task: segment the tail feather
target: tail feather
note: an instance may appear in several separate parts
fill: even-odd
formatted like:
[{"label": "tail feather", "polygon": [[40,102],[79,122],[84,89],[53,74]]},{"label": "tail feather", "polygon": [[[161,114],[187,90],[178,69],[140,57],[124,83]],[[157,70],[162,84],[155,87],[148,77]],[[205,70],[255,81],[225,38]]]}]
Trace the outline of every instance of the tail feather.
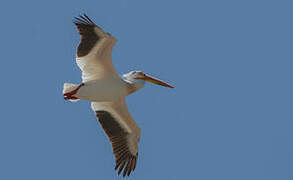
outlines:
[{"label": "tail feather", "polygon": [[[70,92],[76,89],[79,85],[77,84],[68,83],[64,83],[63,92],[63,94]],[[69,100],[73,102],[77,102],[79,99],[74,100],[70,99]]]}]

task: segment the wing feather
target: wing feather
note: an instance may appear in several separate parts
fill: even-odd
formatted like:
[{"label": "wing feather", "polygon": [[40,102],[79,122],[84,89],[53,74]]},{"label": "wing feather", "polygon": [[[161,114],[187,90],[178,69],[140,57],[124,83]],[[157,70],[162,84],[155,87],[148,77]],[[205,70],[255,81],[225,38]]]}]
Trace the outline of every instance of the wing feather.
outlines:
[{"label": "wing feather", "polygon": [[76,59],[77,64],[82,71],[82,76],[83,82],[89,81],[91,80],[100,79],[106,76],[112,75],[118,76],[112,63],[111,57],[112,49],[117,41],[115,37],[104,31],[93,22],[88,16],[84,14],[83,16],[75,17],[73,21],[77,28],[81,37],[81,41],[77,48]]},{"label": "wing feather", "polygon": [[126,107],[125,99],[113,102],[92,102],[92,108],[95,112],[99,122],[101,125],[104,131],[108,137],[112,145],[113,152],[116,160],[115,170],[118,170],[118,176],[123,171],[122,177],[128,176],[134,171],[136,164],[138,153],[138,143],[140,136],[140,129],[132,118]]}]

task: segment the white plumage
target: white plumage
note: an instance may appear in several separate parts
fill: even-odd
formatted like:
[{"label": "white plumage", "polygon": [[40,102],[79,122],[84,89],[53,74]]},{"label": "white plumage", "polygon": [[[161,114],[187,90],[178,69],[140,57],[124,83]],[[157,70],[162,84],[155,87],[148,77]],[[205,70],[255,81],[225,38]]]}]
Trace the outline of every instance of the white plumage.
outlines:
[{"label": "white plumage", "polygon": [[116,42],[116,38],[104,31],[96,25],[85,15],[76,17],[74,22],[81,36],[81,41],[77,49],[77,53],[76,62],[82,72],[82,83],[78,85],[65,82],[63,92],[65,100],[76,101],[80,99],[92,102],[91,106],[110,141],[111,142],[116,161],[116,168],[119,175],[123,170],[123,177],[130,174],[135,169],[138,155],[138,144],[140,137],[140,129],[128,111],[125,101],[125,97],[143,87],[146,81],[172,88],[172,86],[162,81],[138,71],[132,71],[120,77],[117,73],[111,61],[111,55],[112,49]]}]

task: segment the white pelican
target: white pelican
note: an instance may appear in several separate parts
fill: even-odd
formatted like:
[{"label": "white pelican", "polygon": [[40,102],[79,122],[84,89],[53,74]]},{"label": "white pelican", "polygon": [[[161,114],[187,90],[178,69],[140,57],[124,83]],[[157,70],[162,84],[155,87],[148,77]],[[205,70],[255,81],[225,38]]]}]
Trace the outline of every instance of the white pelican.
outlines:
[{"label": "white pelican", "polygon": [[142,88],[146,81],[171,88],[174,88],[172,86],[162,81],[148,75],[140,71],[132,71],[119,77],[113,66],[111,60],[111,55],[112,49],[117,40],[110,34],[104,31],[89,19],[90,18],[84,14],[83,16],[76,17],[74,22],[81,36],[81,41],[77,49],[76,62],[82,72],[82,83],[78,85],[69,83],[64,84],[63,94],[65,100],[76,101],[80,99],[90,101],[92,109],[95,113],[104,131],[112,144],[113,151],[116,161],[115,171],[118,169],[118,176],[123,170],[123,177],[130,174],[135,169],[138,155],[138,142],[140,138],[140,129],[128,111],[125,101],[126,96]]}]

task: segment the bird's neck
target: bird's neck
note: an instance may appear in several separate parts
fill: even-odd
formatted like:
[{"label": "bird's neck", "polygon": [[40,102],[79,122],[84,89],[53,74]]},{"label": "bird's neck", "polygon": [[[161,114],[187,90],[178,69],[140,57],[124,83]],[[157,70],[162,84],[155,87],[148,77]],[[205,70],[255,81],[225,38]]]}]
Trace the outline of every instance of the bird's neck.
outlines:
[{"label": "bird's neck", "polygon": [[142,88],[143,86],[144,85],[136,82],[137,81],[133,81],[126,79],[122,78],[122,81],[123,79],[125,85],[127,89],[128,95],[133,93]]}]

